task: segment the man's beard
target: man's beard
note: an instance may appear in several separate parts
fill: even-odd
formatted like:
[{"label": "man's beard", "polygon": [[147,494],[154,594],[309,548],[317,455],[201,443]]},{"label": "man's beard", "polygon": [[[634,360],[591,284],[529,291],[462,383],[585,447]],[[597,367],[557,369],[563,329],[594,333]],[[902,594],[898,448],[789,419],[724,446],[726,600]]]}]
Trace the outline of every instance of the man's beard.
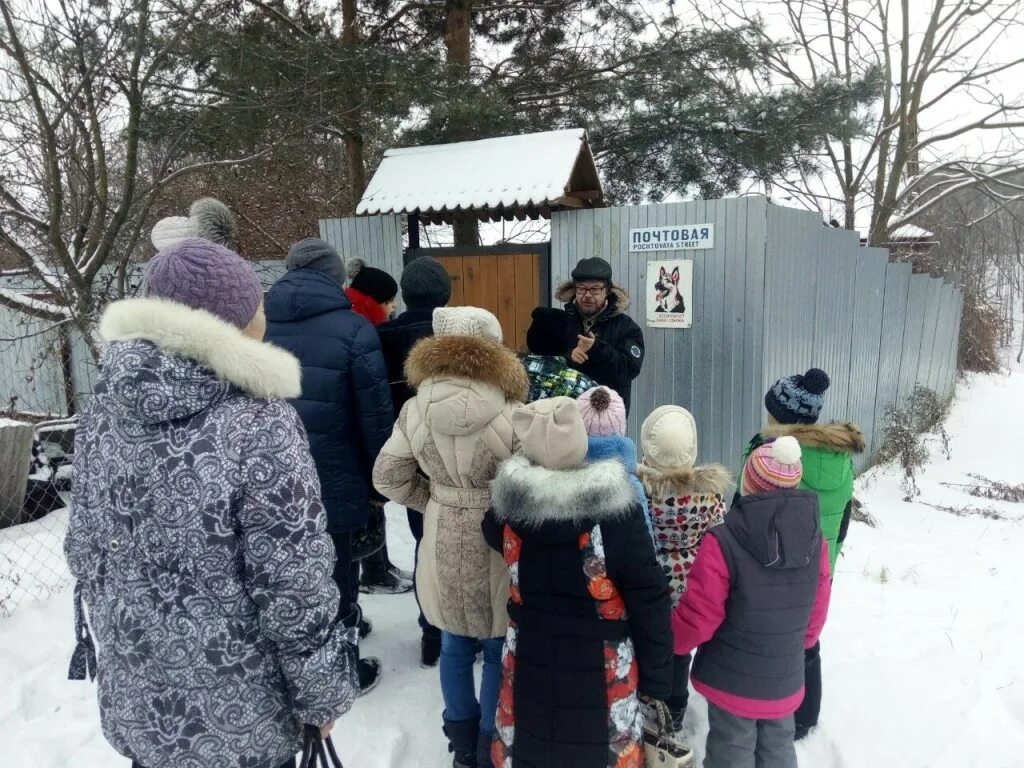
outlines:
[{"label": "man's beard", "polygon": [[577,306],[583,316],[588,319],[594,318],[602,312],[607,306],[607,300],[593,310],[588,310],[577,302]]}]

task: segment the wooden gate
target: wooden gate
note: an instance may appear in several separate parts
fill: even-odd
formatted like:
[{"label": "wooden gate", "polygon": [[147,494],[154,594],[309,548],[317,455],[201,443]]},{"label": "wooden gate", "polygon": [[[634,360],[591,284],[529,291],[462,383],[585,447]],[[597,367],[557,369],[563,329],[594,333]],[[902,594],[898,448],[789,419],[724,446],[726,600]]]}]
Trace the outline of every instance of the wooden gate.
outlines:
[{"label": "wooden gate", "polygon": [[488,310],[495,314],[501,325],[505,343],[517,351],[526,351],[526,333],[531,321],[531,313],[536,306],[549,304],[549,244],[534,245],[496,246],[475,248],[465,247],[408,250],[407,260],[422,255],[429,255],[441,262],[452,277],[452,289],[451,306],[477,306]]}]

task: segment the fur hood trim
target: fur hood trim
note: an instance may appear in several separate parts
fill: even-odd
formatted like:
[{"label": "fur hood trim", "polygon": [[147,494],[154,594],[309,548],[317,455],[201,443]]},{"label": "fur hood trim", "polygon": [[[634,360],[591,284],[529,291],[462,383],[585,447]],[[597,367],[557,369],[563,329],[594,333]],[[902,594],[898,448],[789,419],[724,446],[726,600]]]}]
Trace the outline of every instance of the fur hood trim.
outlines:
[{"label": "fur hood trim", "polygon": [[[630,305],[630,298],[628,293],[622,288],[613,283],[610,294],[616,296],[616,305],[614,314],[624,314]],[[559,285],[556,291],[555,296],[558,301],[568,304],[573,302],[575,298],[575,287],[573,281],[569,280]]]},{"label": "fur hood trim", "polygon": [[546,522],[573,522],[585,520],[601,521],[625,517],[637,503],[637,496],[621,463],[616,459],[603,460],[564,470],[553,470],[532,463],[523,456],[517,455],[503,462],[496,477],[491,483],[492,505],[497,520],[511,524],[536,527]]},{"label": "fur hood trim", "polygon": [[416,343],[407,357],[404,370],[409,385],[418,389],[427,379],[460,378],[487,384],[499,390],[508,401],[525,402],[529,392],[529,379],[518,356],[500,343],[483,337],[461,336],[439,336],[425,338]]},{"label": "fur hood trim", "polygon": [[719,464],[715,464],[686,468],[677,468],[663,471],[640,464],[637,469],[637,473],[649,494],[665,498],[689,493],[702,494],[715,494],[724,495],[734,482],[734,478],[727,468]]},{"label": "fur hood trim", "polygon": [[775,438],[788,435],[794,437],[802,446],[823,448],[837,452],[860,453],[865,450],[865,437],[859,428],[851,422],[833,422],[819,425],[789,424],[769,425],[762,430],[762,435],[767,438]]},{"label": "fur hood trim", "polygon": [[208,312],[165,299],[141,298],[120,301],[110,304],[104,312],[99,328],[100,335],[107,342],[142,340],[150,342],[169,354],[192,359],[209,368],[217,377],[234,385],[252,396],[263,399],[286,399],[299,397],[301,393],[301,371],[299,362],[293,355],[273,345],[247,337],[241,330]]}]

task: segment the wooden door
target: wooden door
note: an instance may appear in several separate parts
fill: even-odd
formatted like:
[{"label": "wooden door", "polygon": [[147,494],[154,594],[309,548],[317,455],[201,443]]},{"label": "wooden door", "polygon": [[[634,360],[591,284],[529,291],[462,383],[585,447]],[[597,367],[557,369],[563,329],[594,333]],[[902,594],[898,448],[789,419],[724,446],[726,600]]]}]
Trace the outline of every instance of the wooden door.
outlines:
[{"label": "wooden door", "polygon": [[450,306],[477,306],[491,311],[498,319],[502,328],[505,344],[520,352],[526,351],[526,333],[531,321],[531,315],[534,308],[544,303],[541,294],[541,257],[535,252],[446,256],[437,257],[453,279]]}]

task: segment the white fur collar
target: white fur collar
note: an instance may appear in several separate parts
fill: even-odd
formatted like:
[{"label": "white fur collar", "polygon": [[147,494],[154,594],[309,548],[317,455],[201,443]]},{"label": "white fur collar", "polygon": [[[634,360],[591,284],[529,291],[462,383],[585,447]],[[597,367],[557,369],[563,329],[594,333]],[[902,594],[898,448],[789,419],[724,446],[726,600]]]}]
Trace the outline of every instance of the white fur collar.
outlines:
[{"label": "white fur collar", "polygon": [[552,470],[529,462],[525,457],[518,455],[503,462],[496,477],[492,482],[492,505],[498,519],[515,524],[538,525],[548,521],[569,521],[610,519],[625,516],[638,500],[621,463],[615,459],[604,460],[565,470]]},{"label": "white fur collar", "polygon": [[249,338],[238,328],[208,312],[165,299],[145,298],[119,301],[108,305],[100,322],[99,333],[105,341],[146,340],[169,353],[194,360],[211,369],[216,375],[255,397],[267,399],[297,398],[301,393],[301,370],[298,360],[291,354],[273,345]]}]

